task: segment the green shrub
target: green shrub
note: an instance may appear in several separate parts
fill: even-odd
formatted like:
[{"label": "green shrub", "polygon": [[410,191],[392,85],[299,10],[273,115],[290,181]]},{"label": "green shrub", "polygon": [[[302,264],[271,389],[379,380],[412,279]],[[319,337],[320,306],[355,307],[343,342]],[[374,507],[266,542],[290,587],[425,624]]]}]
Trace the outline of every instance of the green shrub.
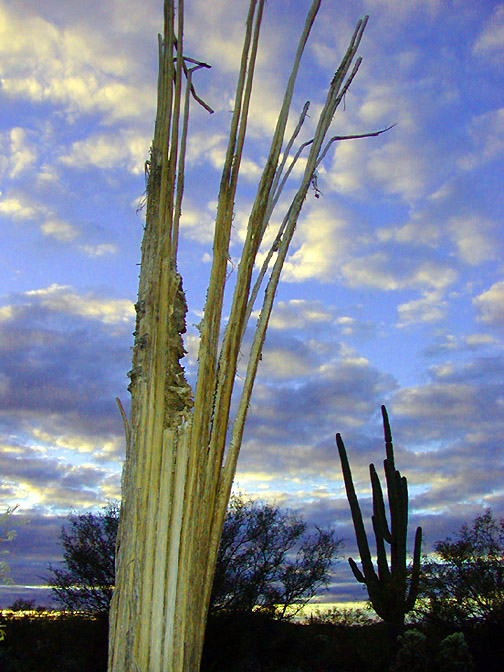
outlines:
[{"label": "green shrub", "polygon": [[439,653],[437,658],[440,672],[472,672],[474,669],[473,659],[463,633],[457,632],[447,637],[441,642]]},{"label": "green shrub", "polygon": [[398,638],[398,649],[394,668],[395,672],[426,672],[429,668],[428,664],[429,660],[427,648],[427,639],[425,635],[416,629],[412,629],[407,631]]}]

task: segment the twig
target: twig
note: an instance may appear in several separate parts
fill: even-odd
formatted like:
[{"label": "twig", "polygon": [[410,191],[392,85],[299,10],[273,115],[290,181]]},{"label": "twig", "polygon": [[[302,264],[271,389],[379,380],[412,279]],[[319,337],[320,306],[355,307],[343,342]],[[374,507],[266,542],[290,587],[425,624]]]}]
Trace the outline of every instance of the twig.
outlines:
[{"label": "twig", "polygon": [[317,168],[322,161],[325,157],[331,145],[336,141],[359,139],[378,136],[390,130],[397,125],[397,122],[394,123],[386,128],[373,132],[343,136],[334,136],[328,140],[326,145],[320,154],[316,164]]},{"label": "twig", "polygon": [[127,416],[125,411],[119,398],[117,396],[115,399],[121,414],[122,419],[124,427],[126,440],[126,444],[127,448],[129,447],[130,435],[130,428]]},{"label": "twig", "polygon": [[[189,81],[188,73],[188,69],[185,62],[189,62],[194,64],[198,67],[190,69],[193,70],[201,68],[205,68],[210,69],[212,66],[204,62],[185,56],[183,56],[183,60],[182,64],[183,70]],[[215,111],[204,101],[197,95],[194,86],[191,81],[190,87],[190,91],[194,99],[205,109],[211,114]],[[178,47],[178,41],[176,37],[174,42],[176,50]]]}]

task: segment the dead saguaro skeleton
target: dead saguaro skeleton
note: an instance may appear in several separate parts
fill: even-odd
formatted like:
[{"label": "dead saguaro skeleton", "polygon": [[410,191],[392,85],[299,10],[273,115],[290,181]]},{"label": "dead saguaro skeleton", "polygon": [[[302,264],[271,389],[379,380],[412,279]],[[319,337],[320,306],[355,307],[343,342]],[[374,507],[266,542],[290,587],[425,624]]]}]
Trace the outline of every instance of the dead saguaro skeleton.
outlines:
[{"label": "dead saguaro skeleton", "polygon": [[[313,1],[301,36],[270,149],[251,212],[236,278],[231,308],[221,344],[222,316],[234,203],[247,122],[264,0],[250,1],[228,145],[218,196],[211,271],[200,334],[198,379],[194,393],[187,382],[180,361],[185,353],[182,338],[187,310],[181,277],[176,269],[190,98],[210,109],[196,95],[192,81],[194,71],[209,66],[184,56],[184,0],[164,1],[164,36],[159,38],[159,69],[157,114],[150,158],[148,162],[146,220],[143,242],[131,384],[132,405],[129,423],[121,407],[126,431],[127,451],[122,480],[122,505],[117,552],[116,583],[110,617],[109,672],[196,672],[199,668],[208,606],[219,541],[234,475],[256,372],[280,275],[306,194],[331,143],[343,137],[326,138],[335,112],[359,68],[360,60],[355,57],[368,17],[358,23],[345,56],[333,78],[312,139],[291,157],[291,152],[308,110],[306,104],[292,138],[285,144],[285,133],[294,85],[300,60],[321,1]],[[260,272],[254,273],[258,251],[277,200],[303,148],[308,150],[304,174]],[[240,347],[261,285],[265,283],[264,296],[254,333],[247,368],[234,417],[230,413]]]}]

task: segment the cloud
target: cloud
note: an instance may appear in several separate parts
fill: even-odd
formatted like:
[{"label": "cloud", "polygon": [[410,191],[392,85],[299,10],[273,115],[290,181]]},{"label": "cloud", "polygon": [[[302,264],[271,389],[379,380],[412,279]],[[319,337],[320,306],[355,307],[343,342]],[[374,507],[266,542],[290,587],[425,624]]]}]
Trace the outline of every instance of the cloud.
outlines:
[{"label": "cloud", "polygon": [[11,130],[0,135],[0,148],[1,154],[0,169],[2,173],[6,173],[11,179],[19,177],[22,174],[33,164],[37,157],[37,153],[35,145],[29,141],[27,131],[20,127],[13,127]]},{"label": "cloud", "polygon": [[475,391],[468,383],[462,382],[444,383],[435,383],[428,385],[402,389],[395,397],[393,407],[396,414],[413,416],[427,420],[445,420],[466,416],[465,424],[474,413]]},{"label": "cloud", "polygon": [[217,0],[210,5],[202,0],[196,0],[188,9],[187,20],[191,27],[191,31],[185,37],[186,41],[194,50],[197,46],[198,57],[209,63],[219,63],[219,67],[229,72],[235,73],[239,70],[244,32],[244,22],[246,18],[246,8],[221,0]]},{"label": "cloud", "polygon": [[[463,262],[472,266],[477,266],[495,257],[495,226],[492,220],[477,214],[463,214],[452,216],[447,222],[442,219],[440,210],[443,206],[438,202],[435,208],[430,208],[422,212],[415,212],[412,218],[405,224],[394,226],[381,227],[377,230],[376,235],[379,242],[385,245],[396,244],[406,246],[410,249],[417,247],[436,249],[442,248],[448,241],[455,246],[456,254]],[[447,186],[443,197],[440,192],[435,199],[436,203],[440,199],[449,197],[451,201],[461,198],[460,189],[457,189],[456,197],[453,193],[454,184]]]},{"label": "cloud", "polygon": [[[54,285],[49,287],[12,296],[0,310],[0,348],[1,404],[0,421],[5,436],[18,436],[22,446],[25,442],[65,455],[69,465],[75,466],[76,455],[88,453],[98,460],[116,462],[122,451],[122,431],[120,418],[113,397],[125,395],[126,372],[130,367],[129,347],[134,320],[134,311],[130,302],[89,291],[85,293],[72,288]],[[55,505],[63,498],[66,479],[63,484]]]},{"label": "cloud", "polygon": [[320,301],[309,301],[305,299],[292,299],[288,301],[280,301],[276,304],[271,317],[269,327],[275,330],[300,330],[308,328],[320,327],[329,323],[334,319],[334,311],[329,308]]},{"label": "cloud", "polygon": [[473,171],[485,164],[496,160],[504,154],[504,108],[499,108],[474,115],[468,127],[468,133],[472,142],[473,150],[469,152],[461,154],[458,159],[458,165],[464,170],[469,171]]},{"label": "cloud", "polygon": [[107,299],[98,296],[91,292],[80,294],[70,287],[54,284],[49,287],[43,289],[27,291],[25,295],[26,299],[33,305],[37,305],[52,312],[79,316],[103,322],[104,324],[131,323],[134,316],[134,308],[131,301],[120,299]]},{"label": "cloud", "polygon": [[380,251],[361,257],[356,258],[344,264],[342,268],[343,275],[351,287],[365,286],[387,291],[408,288],[415,288],[431,290],[440,290],[445,289],[454,283],[458,277],[457,271],[442,263],[407,254],[399,258],[395,257],[391,252]]},{"label": "cloud", "polygon": [[475,41],[473,48],[473,54],[480,56],[491,56],[500,59],[502,45],[504,42],[504,5],[500,4],[493,9],[492,15]]},{"label": "cloud", "polygon": [[139,136],[134,130],[121,130],[108,134],[92,135],[83,140],[74,142],[69,153],[59,156],[59,162],[65,166],[80,169],[86,169],[91,166],[101,169],[109,169],[123,167],[133,174],[143,174],[145,159],[148,153],[150,138]]},{"label": "cloud", "polygon": [[272,468],[277,473],[275,465],[280,462],[279,470],[285,469],[290,475],[297,467],[307,473],[326,473],[327,449],[320,450],[318,458],[307,459],[306,451],[311,454],[323,440],[325,446],[329,436],[333,442],[336,424],[342,431],[345,427],[355,428],[361,426],[363,417],[372,415],[379,407],[380,401],[395,388],[394,378],[377,370],[362,356],[338,356],[339,344],[332,344],[332,353],[318,350],[314,342],[300,344],[290,340],[283,343],[284,352],[281,356],[282,343],[276,340],[274,349],[275,361],[288,363],[290,352],[297,367],[290,367],[296,373],[294,378],[282,380],[284,369],[271,369],[267,367],[269,361],[265,355],[266,368],[261,367],[252,400],[252,406],[246,430],[246,438],[261,451],[266,451],[265,460],[271,460]]},{"label": "cloud", "polygon": [[186,199],[184,205],[181,218],[180,227],[181,234],[188,239],[197,242],[202,245],[209,245],[213,240],[214,236],[215,214],[215,203],[211,202],[205,207],[198,207],[191,199]]},{"label": "cloud", "polygon": [[21,220],[32,219],[36,217],[40,209],[36,206],[25,201],[21,197],[15,196],[9,198],[3,197],[2,192],[0,192],[0,213],[15,220]]},{"label": "cloud", "polygon": [[16,446],[11,450],[9,446],[3,445],[0,450],[0,462],[5,486],[11,484],[12,490],[10,501],[14,500],[24,509],[36,507],[49,510],[69,510],[73,508],[87,508],[101,503],[104,499],[99,490],[100,483],[107,475],[107,470],[88,463],[75,465],[56,457],[45,454],[46,451],[35,448]]},{"label": "cloud", "polygon": [[383,146],[373,151],[368,164],[368,170],[374,181],[385,188],[388,192],[400,195],[405,201],[411,201],[425,194],[427,186],[427,162],[425,156],[416,154],[411,146],[407,148],[403,142],[389,142]]},{"label": "cloud", "polygon": [[40,228],[43,235],[51,237],[58,241],[58,242],[67,243],[74,241],[79,234],[75,227],[68,223],[57,219],[49,219],[43,223]]},{"label": "cloud", "polygon": [[429,375],[431,380],[427,383],[403,388],[395,392],[392,404],[394,415],[401,417],[401,432],[410,437],[416,436],[416,442],[421,445],[422,441],[426,443],[432,440],[440,440],[438,447],[448,451],[454,449],[454,445],[463,446],[465,440],[470,445],[479,445],[478,450],[490,452],[494,450],[497,438],[502,432],[502,407],[504,403],[501,387],[501,377],[504,370],[504,360],[499,352],[497,354],[481,355],[469,361],[455,359],[430,368]]},{"label": "cloud", "polygon": [[476,266],[495,257],[495,243],[490,234],[493,227],[491,222],[477,215],[466,217],[455,217],[449,223],[449,229],[457,248],[460,258],[466,263]]},{"label": "cloud", "polygon": [[473,304],[476,308],[478,312],[478,319],[482,322],[494,326],[499,327],[504,325],[504,281],[499,281],[494,284],[487,290],[473,299]]},{"label": "cloud", "polygon": [[425,292],[422,298],[409,301],[398,306],[398,326],[408,326],[413,324],[437,322],[445,317],[447,302],[443,300],[439,291],[432,291],[430,292]]},{"label": "cloud", "polygon": [[[410,481],[412,525],[421,521],[431,539],[443,537],[488,502],[502,510],[498,441],[503,434],[502,345],[495,330],[503,324],[504,289],[494,276],[500,259],[498,163],[502,154],[502,111],[496,98],[501,10],[497,8],[450,13],[441,2],[407,3],[370,0],[371,19],[362,44],[363,65],[334,121],[334,133],[360,133],[399,121],[398,127],[378,138],[334,144],[319,172],[320,200],[310,191],[285,269],[288,285],[281,289],[264,349],[239,464],[238,480],[269,500],[298,508],[318,523],[333,523],[347,540],[347,554],[355,554],[354,538],[334,440],[335,431],[343,431],[366,517],[370,508],[368,463],[384,459],[379,405],[388,403],[396,445],[397,465]],[[137,1],[64,3],[59,0],[0,2],[0,91],[10,115],[0,139],[0,173],[5,183],[0,212],[12,237],[7,251],[33,245],[38,259],[7,281],[24,290],[5,297],[0,307],[0,438],[1,501],[35,507],[31,519],[49,535],[40,515],[102,505],[107,497],[117,496],[124,437],[113,396],[125,397],[134,317],[128,291],[79,288],[79,277],[108,283],[135,274],[131,236],[140,237],[140,227],[125,227],[133,202],[144,189],[143,173],[155,114],[156,34],[162,24],[162,3],[145,0],[139,13]],[[214,67],[195,76],[196,90],[217,110],[212,116],[193,105],[181,237],[181,269],[187,289],[202,304],[211,246],[217,189],[230,120],[246,10],[244,3],[196,0],[187,7],[184,53],[207,61]],[[295,42],[293,35],[302,24],[301,3],[265,3],[266,14],[240,189],[235,206],[232,255],[236,256],[253,196],[251,188],[261,171]],[[293,105],[294,113],[302,107],[307,82],[316,93],[302,134],[309,139],[325,87],[352,34],[355,7],[326,3],[307,51]],[[194,329],[185,340],[190,353],[185,364],[194,379],[198,340]],[[397,325],[375,321],[397,308]],[[46,283],[33,282],[34,272],[51,272]],[[340,590],[355,597],[349,578]],[[393,370],[408,386],[399,389]],[[33,529],[33,545],[43,541]]]},{"label": "cloud", "polygon": [[99,243],[101,244],[92,245],[88,244],[84,245],[80,245],[79,248],[85,255],[91,258],[97,258],[112,255],[117,253],[117,248],[115,244],[109,243]]},{"label": "cloud", "polygon": [[[480,333],[471,333],[461,336],[457,336],[453,334],[444,334],[439,336],[430,344],[424,348],[422,352],[425,356],[432,357],[443,356],[459,352],[480,350],[499,345],[499,340],[490,334]],[[448,363],[444,366],[452,367],[452,363]]]},{"label": "cloud", "polygon": [[442,234],[442,230],[438,223],[430,221],[418,214],[415,218],[409,221],[404,225],[379,227],[376,231],[377,240],[382,243],[388,243],[391,241],[410,246],[423,246],[434,247],[438,242]]},{"label": "cloud", "polygon": [[64,519],[58,516],[48,516],[34,510],[22,509],[13,516],[11,521],[12,527],[16,534],[10,542],[8,547],[9,557],[8,561],[11,576],[16,585],[24,586],[45,584],[44,579],[49,561],[54,563],[61,559],[61,548],[58,542],[58,538]]},{"label": "cloud", "polygon": [[85,112],[103,114],[109,121],[126,118],[138,118],[142,113],[151,108],[154,86],[152,81],[142,81],[141,77],[125,78],[132,73],[132,62],[120,57],[114,49],[114,40],[100,39],[89,31],[85,21],[61,28],[54,23],[36,15],[8,9],[4,6],[0,6],[0,52],[2,63],[0,71],[0,81],[2,90],[7,97],[14,99],[27,99],[34,103],[46,102],[63,107],[68,115]]},{"label": "cloud", "polygon": [[[43,238],[47,241],[61,245],[70,246],[75,250],[88,257],[99,257],[115,254],[118,248],[116,242],[111,240],[116,238],[115,234],[111,234],[102,227],[88,222],[72,222],[61,219],[47,206],[27,196],[22,190],[9,197],[3,197],[0,191],[0,215],[16,221],[32,223],[37,226]],[[83,240],[89,241],[84,244]]]},{"label": "cloud", "polygon": [[299,224],[292,250],[285,262],[283,274],[283,280],[287,282],[299,282],[312,278],[322,281],[334,281],[341,275],[341,266],[350,253],[355,251],[361,241],[359,228],[352,223],[344,216],[338,216],[327,206],[310,209],[302,215]]}]

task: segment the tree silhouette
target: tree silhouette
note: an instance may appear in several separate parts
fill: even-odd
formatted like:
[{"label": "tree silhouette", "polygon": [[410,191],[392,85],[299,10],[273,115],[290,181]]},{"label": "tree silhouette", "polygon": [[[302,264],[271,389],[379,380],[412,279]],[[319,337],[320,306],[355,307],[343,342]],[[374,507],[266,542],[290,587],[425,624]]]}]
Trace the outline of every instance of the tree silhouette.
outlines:
[{"label": "tree silhouette", "polygon": [[482,620],[501,626],[504,622],[504,518],[496,519],[490,508],[468,524],[463,525],[454,539],[449,537],[434,544],[437,557],[424,562],[421,591],[424,598],[420,609],[428,620],[449,622],[461,625],[471,620]]},{"label": "tree silhouette", "polygon": [[72,611],[109,612],[115,577],[115,551],[119,514],[118,506],[110,503],[100,515],[89,514],[73,515],[69,516],[70,528],[68,532],[64,525],[59,536],[63,549],[64,567],[54,567],[51,563],[48,568],[50,573],[48,583],[56,600],[63,608]]},{"label": "tree silhouette", "polygon": [[335,539],[332,531],[318,528],[311,535],[302,516],[282,511],[278,507],[234,495],[231,499],[221,537],[210,603],[210,612],[229,611],[251,612],[259,609],[281,618],[294,615],[322,588],[326,586],[331,576],[330,569],[342,542]]},{"label": "tree silhouette", "polygon": [[[315,533],[309,534],[307,525],[302,516],[283,511],[277,507],[241,496],[232,496],[226,517],[220,544],[210,606],[210,612],[227,611],[250,612],[258,608],[278,618],[293,615],[329,582],[330,569],[342,542],[334,539],[333,531],[316,528]],[[48,582],[58,603],[66,610],[101,613],[109,611],[115,580],[114,562],[119,512],[118,506],[110,505],[100,514],[70,515],[70,530],[63,526],[60,535],[64,553],[63,567],[48,566],[51,576]]]}]

